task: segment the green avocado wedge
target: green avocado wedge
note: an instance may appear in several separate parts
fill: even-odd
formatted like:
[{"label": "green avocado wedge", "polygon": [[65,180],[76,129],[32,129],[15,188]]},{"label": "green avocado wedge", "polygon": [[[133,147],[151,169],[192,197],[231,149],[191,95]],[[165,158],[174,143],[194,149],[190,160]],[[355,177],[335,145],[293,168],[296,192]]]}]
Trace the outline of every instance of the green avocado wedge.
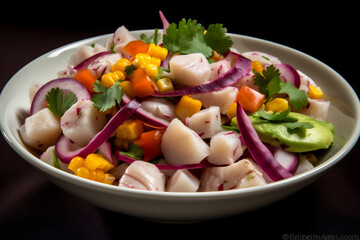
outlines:
[{"label": "green avocado wedge", "polygon": [[[325,121],[321,121],[299,113],[290,112],[288,116],[292,118],[296,118],[299,122],[306,122],[312,124],[313,128],[301,128],[294,130],[289,129],[283,122],[269,121],[262,118],[256,114],[249,116],[253,126],[262,142],[265,142],[277,147],[281,147],[290,152],[305,152],[329,148],[334,141],[335,135],[335,129],[332,123]],[[231,125],[234,125],[234,118]]]}]

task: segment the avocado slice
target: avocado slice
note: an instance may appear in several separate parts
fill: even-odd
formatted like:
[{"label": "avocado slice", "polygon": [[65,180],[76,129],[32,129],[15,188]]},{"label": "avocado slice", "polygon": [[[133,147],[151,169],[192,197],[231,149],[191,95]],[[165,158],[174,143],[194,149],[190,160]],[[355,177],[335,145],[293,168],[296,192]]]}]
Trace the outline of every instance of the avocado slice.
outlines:
[{"label": "avocado slice", "polygon": [[[335,129],[332,123],[325,121],[317,120],[311,117],[298,113],[290,112],[288,116],[292,118],[296,118],[300,122],[307,122],[312,124],[314,128],[304,129],[299,129],[294,131],[290,130],[281,122],[268,121],[263,119],[257,115],[253,115],[249,116],[253,126],[262,141],[277,147],[281,147],[290,152],[303,152],[312,151],[320,149],[327,149],[334,141]],[[231,125],[237,124],[233,118]]]}]

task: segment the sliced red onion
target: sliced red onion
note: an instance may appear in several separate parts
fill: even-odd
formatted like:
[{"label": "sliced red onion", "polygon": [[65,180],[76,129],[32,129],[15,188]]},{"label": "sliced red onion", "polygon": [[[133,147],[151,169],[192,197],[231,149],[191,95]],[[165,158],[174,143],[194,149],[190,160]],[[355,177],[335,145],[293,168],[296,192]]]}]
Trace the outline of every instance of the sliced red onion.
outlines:
[{"label": "sliced red onion", "polygon": [[76,66],[73,69],[77,71],[81,70],[87,67],[98,58],[102,56],[111,54],[111,52],[109,51],[104,51],[93,55],[90,57],[84,60]]},{"label": "sliced red onion", "polygon": [[[156,127],[166,127],[169,125],[169,121],[166,120],[158,117],[148,112],[140,106],[138,109],[136,109],[133,115],[136,119],[140,120],[145,123],[151,126]],[[124,94],[122,98],[122,102],[125,104],[129,103],[131,100],[128,96]]]},{"label": "sliced red onion", "polygon": [[280,147],[276,147],[269,144],[265,144],[265,145],[272,153],[277,161],[287,170],[291,173],[294,174],[298,166],[299,160],[299,156],[297,153],[291,152],[286,151]]},{"label": "sliced red onion", "polygon": [[72,150],[72,141],[63,135],[59,138],[55,146],[55,150],[57,154],[61,161],[65,163],[69,163],[74,156],[80,156],[84,158],[88,155],[96,151],[115,131],[119,125],[120,125],[131,116],[140,105],[141,104],[134,99],[120,109],[109,121],[101,131],[97,133],[89,143],[84,147],[76,150]]},{"label": "sliced red onion", "polygon": [[163,11],[159,11],[160,18],[163,24],[163,34],[167,33],[166,32],[167,27],[168,28],[170,24],[169,23],[162,12]]},{"label": "sliced red onion", "polygon": [[114,164],[114,160],[112,155],[112,151],[111,144],[109,141],[105,141],[98,149],[101,154],[108,160],[113,164]]},{"label": "sliced red onion", "polygon": [[[205,168],[215,166],[207,161],[205,158],[204,160],[199,163],[193,164],[181,164],[177,165],[163,164],[153,164],[156,166],[161,170],[170,170],[189,169],[194,169]],[[114,151],[114,156],[120,160],[130,164],[137,160],[128,156],[124,155],[123,155],[118,151]]]},{"label": "sliced red onion", "polygon": [[33,99],[30,109],[30,115],[32,115],[44,108],[46,107],[46,96],[51,89],[53,88],[57,88],[61,89],[65,92],[64,93],[68,92],[72,92],[76,97],[78,101],[81,100],[89,100],[91,99],[91,95],[88,91],[86,87],[76,80],[71,78],[61,78],[50,81],[42,86],[36,93]]},{"label": "sliced red onion", "polygon": [[158,93],[153,94],[152,96],[159,97],[169,97],[180,96],[188,94],[192,95],[197,94],[216,91],[222,89],[226,87],[234,84],[247,74],[251,69],[251,60],[248,59],[234,52],[230,52],[227,57],[230,58],[235,58],[236,63],[234,65],[229,71],[217,78],[205,84],[176,90],[168,92]]},{"label": "sliced red onion", "polygon": [[236,114],[238,126],[244,142],[251,155],[256,162],[265,173],[274,181],[281,180],[293,176],[290,172],[283,167],[275,158],[269,149],[262,143],[249,118],[241,106],[239,102],[237,102],[237,110]]},{"label": "sliced red onion", "polygon": [[280,71],[280,76],[285,82],[289,82],[293,84],[295,87],[299,88],[301,84],[300,77],[300,76],[295,68],[294,68],[290,65],[283,63],[279,63],[281,64],[277,64],[273,65]]}]

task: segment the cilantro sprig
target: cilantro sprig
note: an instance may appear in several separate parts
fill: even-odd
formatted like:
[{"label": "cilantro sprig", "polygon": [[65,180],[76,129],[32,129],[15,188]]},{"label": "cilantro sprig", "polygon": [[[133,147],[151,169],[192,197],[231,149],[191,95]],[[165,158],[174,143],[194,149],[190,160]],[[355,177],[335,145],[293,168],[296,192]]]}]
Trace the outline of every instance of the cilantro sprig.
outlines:
[{"label": "cilantro sprig", "polygon": [[45,98],[46,98],[47,103],[47,107],[55,116],[60,117],[75,103],[76,103],[77,99],[75,95],[71,92],[68,92],[64,97],[63,90],[59,88],[52,88],[47,94]]},{"label": "cilantro sprig", "polygon": [[279,94],[286,94],[289,98],[290,104],[294,110],[299,110],[308,105],[308,96],[306,92],[295,87],[292,83],[288,82],[284,82],[280,76],[280,71],[274,65],[270,65],[263,71],[261,73],[254,71],[255,76],[254,79],[254,84],[258,87],[260,92],[264,94],[266,99],[266,102],[277,96]]},{"label": "cilantro sprig", "polygon": [[209,26],[206,32],[204,27],[195,20],[190,19],[186,20],[184,19],[179,22],[178,26],[176,23],[171,23],[163,36],[163,41],[164,45],[172,54],[179,53],[185,54],[196,53],[203,53],[207,59],[213,55],[212,50],[213,50],[221,54],[225,53],[229,50],[233,43],[232,39],[226,35],[227,29],[223,28],[223,24],[213,24]]},{"label": "cilantro sprig", "polygon": [[94,84],[94,92],[97,94],[93,94],[91,101],[95,104],[92,104],[97,108],[102,112],[103,112],[113,107],[117,104],[120,104],[123,94],[123,92],[119,81],[115,82],[113,86],[109,88],[105,87],[99,83],[101,82],[97,80]]}]

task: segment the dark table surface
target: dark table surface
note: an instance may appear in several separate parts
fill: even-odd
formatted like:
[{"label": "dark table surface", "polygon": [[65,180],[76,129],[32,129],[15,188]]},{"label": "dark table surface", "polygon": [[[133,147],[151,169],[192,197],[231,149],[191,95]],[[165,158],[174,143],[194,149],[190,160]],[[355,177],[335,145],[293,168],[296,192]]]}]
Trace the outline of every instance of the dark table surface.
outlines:
[{"label": "dark table surface", "polygon": [[[246,239],[287,239],[359,239],[360,217],[359,171],[360,149],[358,143],[347,156],[313,184],[280,201],[257,210],[227,218],[186,225],[172,225],[150,222],[102,209],[61,189],[47,180],[41,172],[34,168],[15,153],[2,136],[0,138],[0,238],[39,239],[104,239],[121,238],[126,232],[130,233],[139,229],[156,237],[169,238],[175,236],[210,236],[214,233],[236,234],[237,238],[249,235]],[[182,17],[196,19],[205,26],[211,23],[222,22],[229,32],[253,36],[290,46],[311,55],[330,66],[345,78],[359,94],[359,68],[356,59],[359,55],[355,19],[350,7],[342,4],[325,8],[321,5],[316,7],[309,5],[295,5],[279,10],[275,4],[242,4],[238,7],[219,5],[202,9],[193,6],[189,3],[174,7],[163,5],[162,9],[170,21],[179,21]],[[159,6],[144,6],[130,14],[120,3],[116,6],[97,6],[89,3],[79,8],[67,3],[60,6],[34,6],[32,12],[23,12],[20,18],[2,16],[0,26],[0,92],[11,77],[25,65],[37,57],[49,51],[75,41],[94,36],[114,32],[118,26],[125,25],[131,30],[148,29],[162,26],[157,14]],[[33,6],[28,2],[23,8]],[[137,8],[136,3],[127,7]]]}]

